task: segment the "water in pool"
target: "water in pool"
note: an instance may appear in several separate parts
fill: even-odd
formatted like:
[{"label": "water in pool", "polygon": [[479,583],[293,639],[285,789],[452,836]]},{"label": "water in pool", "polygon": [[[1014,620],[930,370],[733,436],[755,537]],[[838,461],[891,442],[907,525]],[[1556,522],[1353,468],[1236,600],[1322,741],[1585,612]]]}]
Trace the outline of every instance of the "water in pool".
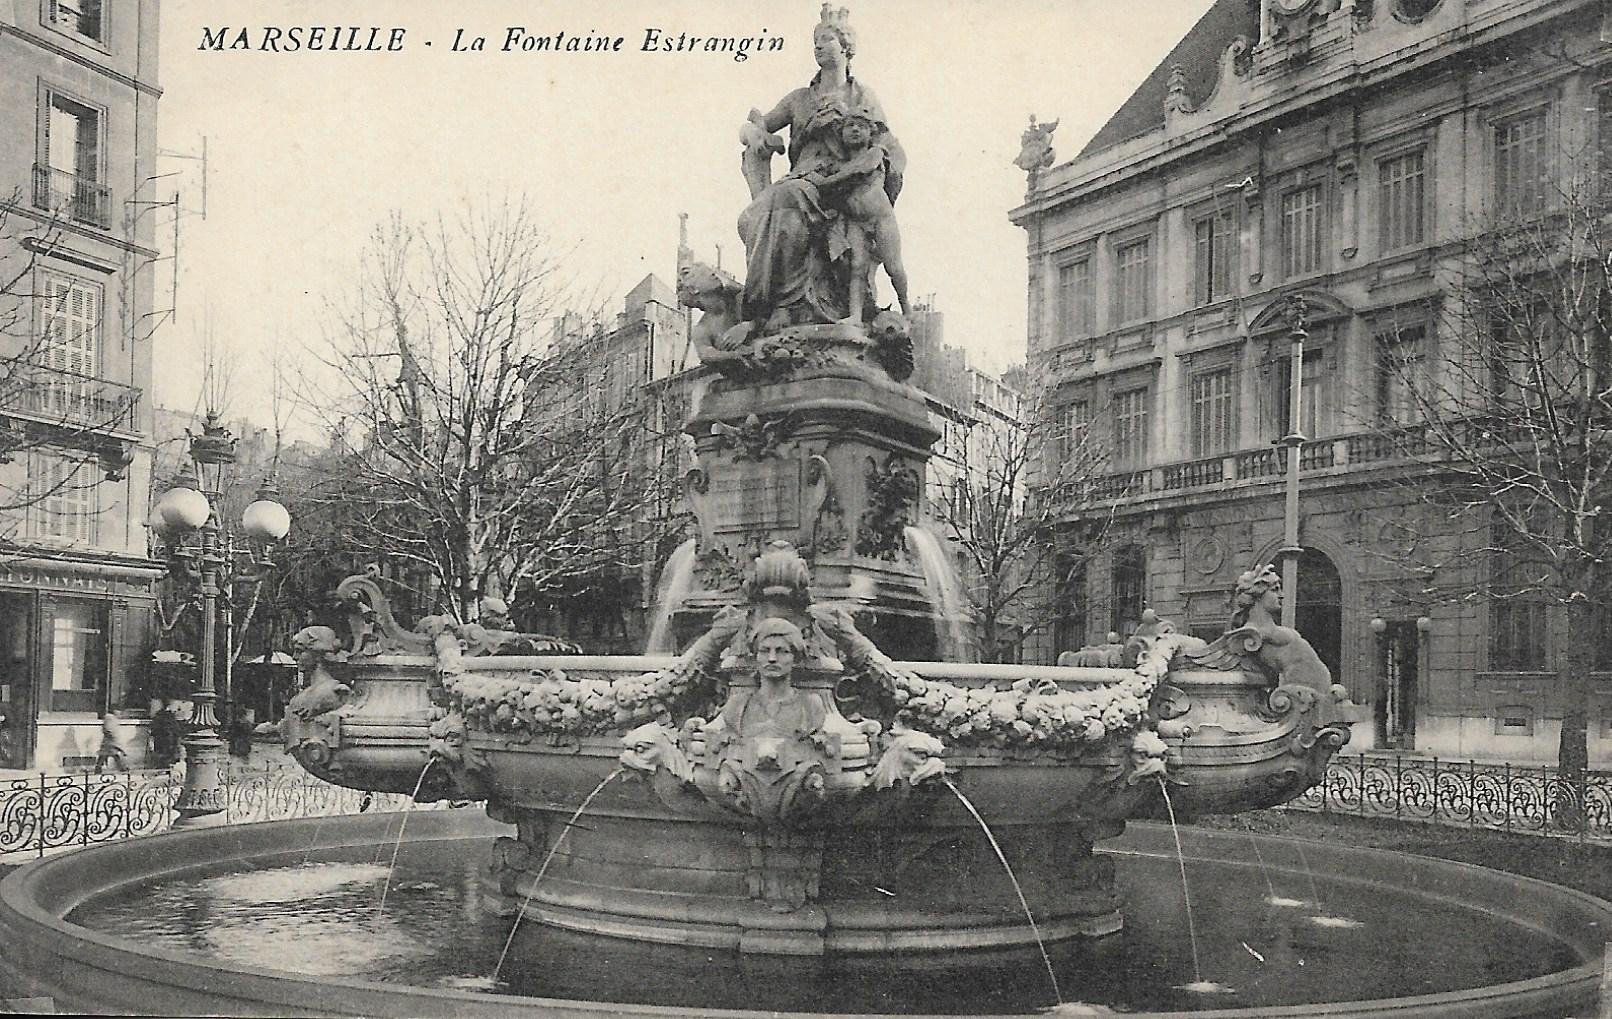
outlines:
[{"label": "water in pool", "polygon": [[[488,846],[481,840],[443,840],[403,844],[382,912],[379,908],[393,845],[243,861],[94,899],[75,910],[70,920],[148,946],[194,953],[238,964],[314,975],[531,996],[676,1006],[841,1012],[1037,1012],[1056,1004],[1041,959],[1033,950],[1003,956],[947,955],[925,960],[776,960],[701,949],[654,946],[566,933],[523,922],[498,983],[489,980],[511,922],[489,915],[479,905],[479,880]],[[1192,990],[1193,961],[1174,858],[1119,853],[1119,882],[1126,899],[1124,932],[1110,938],[1052,946],[1052,959],[1065,999],[1122,1011],[1282,1005],[1431,993],[1529,978],[1577,964],[1573,952],[1553,939],[1471,910],[1289,869],[1274,859],[1268,877],[1244,863],[1188,860],[1203,978],[1225,990],[1210,994]],[[1437,957],[1437,967],[1415,961]]]}]

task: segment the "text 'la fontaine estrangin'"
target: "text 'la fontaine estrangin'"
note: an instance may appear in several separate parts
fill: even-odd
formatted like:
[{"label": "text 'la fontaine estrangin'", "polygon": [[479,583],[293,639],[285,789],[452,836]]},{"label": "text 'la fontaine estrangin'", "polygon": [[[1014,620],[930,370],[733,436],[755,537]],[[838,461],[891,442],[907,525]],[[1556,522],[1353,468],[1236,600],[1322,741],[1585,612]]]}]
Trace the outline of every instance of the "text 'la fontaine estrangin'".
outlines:
[{"label": "text 'la fontaine estrangin'", "polygon": [[445,46],[437,47],[432,39],[417,40],[402,26],[202,26],[199,50],[292,53],[303,51],[356,52],[401,52],[416,45],[452,53],[691,53],[726,54],[736,62],[744,62],[751,54],[783,51],[785,40],[764,28],[754,35],[706,35],[648,27],[630,45],[628,35],[602,33],[593,28],[581,33],[560,31],[549,34],[537,34],[522,26],[510,26],[489,35],[457,27]]}]

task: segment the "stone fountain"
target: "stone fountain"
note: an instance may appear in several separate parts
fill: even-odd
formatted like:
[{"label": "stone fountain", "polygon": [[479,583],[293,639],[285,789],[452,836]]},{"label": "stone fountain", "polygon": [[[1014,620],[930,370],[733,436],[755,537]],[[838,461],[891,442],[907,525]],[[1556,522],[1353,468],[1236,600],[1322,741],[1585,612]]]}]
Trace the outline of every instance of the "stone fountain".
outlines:
[{"label": "stone fountain", "polygon": [[[752,110],[741,132],[750,203],[738,220],[747,253],[744,282],[692,261],[679,271],[680,299],[703,312],[692,338],[714,379],[687,427],[699,454],[683,485],[698,525],[695,582],[674,614],[685,650],[673,659],[518,654],[521,636],[435,617],[404,630],[372,577],[349,578],[338,592],[351,611],[347,634],[316,627],[298,636],[309,687],[290,705],[288,747],[307,770],[336,784],[485,803],[489,816],[514,827],[492,847],[486,892],[492,907],[563,928],[619,937],[776,955],[883,954],[1010,946],[1117,931],[1122,924],[1110,861],[1091,852],[1133,817],[1161,816],[1165,788],[1184,815],[1270,806],[1305,792],[1349,734],[1327,671],[1300,635],[1275,623],[1280,584],[1268,569],[1244,575],[1232,631],[1208,646],[1154,617],[1087,667],[990,666],[932,661],[936,596],[909,544],[936,429],[909,377],[913,364],[895,206],[906,159],[875,96],[846,70],[855,45],[845,11],[825,7],[813,39],[819,74],[768,112]],[[900,307],[877,308],[873,272],[883,265]],[[1005,866],[949,782],[972,802],[1001,845]],[[790,172],[774,182],[771,156],[788,150]],[[587,823],[570,824],[586,799]]]},{"label": "stone fountain", "polygon": [[[1134,879],[1149,855],[1175,869],[1221,868],[1221,908],[1200,917],[1208,946],[1267,936],[1316,949],[1306,970],[1323,979],[1274,1005],[1213,1011],[1214,1016],[1326,1015],[1468,1017],[1585,1014],[1601,998],[1604,936],[1612,906],[1560,888],[1449,862],[1309,843],[1301,872],[1265,866],[1283,841],[1264,837],[1263,883],[1337,883],[1337,897],[1388,911],[1397,930],[1428,909],[1444,917],[1401,954],[1386,928],[1301,930],[1299,914],[1243,916],[1227,906],[1261,900],[1268,911],[1307,903],[1263,900],[1225,874],[1250,837],[1141,824],[1119,837],[1130,819],[1236,811],[1291,800],[1320,779],[1355,713],[1303,637],[1277,624],[1281,588],[1264,566],[1239,578],[1226,635],[1210,644],[1148,613],[1136,633],[1084,650],[1064,668],[972,664],[935,653],[942,624],[932,546],[913,548],[930,446],[937,436],[921,396],[904,383],[912,368],[906,289],[894,212],[906,159],[872,93],[847,72],[855,44],[845,12],[826,7],[812,41],[820,73],[769,111],[750,112],[740,161],[752,199],[738,222],[748,258],[743,282],[689,261],[678,274],[681,300],[702,312],[692,338],[714,378],[688,426],[699,453],[684,486],[698,525],[692,584],[672,612],[678,656],[590,657],[485,616],[478,625],[435,616],[406,628],[396,620],[372,574],[347,579],[339,588],[346,622],[296,635],[305,686],[289,707],[288,749],[309,772],[340,785],[485,804],[486,817],[466,810],[230,826],[110,843],[28,866],[0,881],[0,996],[71,1012],[201,1014],[739,1015],[655,1003],[655,987],[685,979],[684,957],[665,945],[702,949],[694,966],[697,993],[713,979],[714,952],[766,976],[821,973],[831,982],[915,986],[957,963],[966,980],[1019,950],[1063,939],[1062,951],[1103,953],[1122,924],[1115,854],[1128,854],[1126,877],[1140,899],[1127,950],[1145,943],[1179,893]],[[361,966],[312,976],[261,946],[291,931],[340,967],[376,937],[409,947],[456,943],[457,930],[394,930],[392,915],[378,906],[335,918],[299,913],[313,893],[285,900],[317,854],[377,861],[386,847],[436,844],[457,855],[468,839],[487,846],[478,899],[529,930],[586,945],[605,966],[579,969],[574,986],[597,1002],[496,994],[501,957],[467,960],[478,981],[447,986],[369,975]],[[147,896],[200,874],[269,881],[272,902],[253,899],[276,934],[253,942],[201,908],[180,949],[147,929],[118,935],[94,924],[96,903],[129,894],[136,915],[154,913]],[[1457,929],[1466,940],[1476,912],[1540,965],[1495,972],[1489,958],[1423,994],[1423,972]],[[1262,989],[1295,979],[1305,959],[1259,955],[1247,940],[1226,951]],[[496,931],[529,972],[569,968],[517,930]],[[1398,971],[1392,995],[1356,1002],[1373,968],[1359,936],[1385,945],[1377,969]],[[1165,940],[1138,960],[1149,985],[1184,977]],[[880,264],[900,307],[880,309],[870,279]],[[251,955],[225,959],[216,941],[241,937]],[[791,990],[780,1007],[825,1007]],[[772,156],[787,151],[790,171],[772,180]],[[1329,985],[1319,964],[1330,958],[1344,979]]]}]

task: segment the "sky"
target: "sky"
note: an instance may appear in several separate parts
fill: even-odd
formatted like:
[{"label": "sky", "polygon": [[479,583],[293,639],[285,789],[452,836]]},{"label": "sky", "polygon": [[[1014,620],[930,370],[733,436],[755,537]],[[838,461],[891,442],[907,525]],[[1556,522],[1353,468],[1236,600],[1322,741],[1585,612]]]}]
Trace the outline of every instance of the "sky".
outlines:
[{"label": "sky", "polygon": [[[650,271],[673,283],[680,212],[686,212],[695,253],[742,275],[743,251],[733,223],[749,197],[739,170],[738,128],[751,107],[767,109],[814,74],[810,40],[821,4],[802,0],[552,0],[516,3],[499,0],[163,0],[160,44],[159,189],[179,194],[181,209],[172,319],[156,333],[155,401],[180,410],[199,406],[205,349],[232,366],[226,410],[266,426],[273,418],[268,382],[274,358],[297,359],[331,321],[330,306],[351,291],[365,239],[395,210],[421,221],[472,203],[525,195],[582,288],[610,297],[610,307]],[[966,348],[976,364],[993,371],[1023,359],[1025,336],[1025,235],[1006,218],[1024,196],[1025,174],[1012,165],[1029,114],[1060,122],[1053,139],[1059,160],[1071,158],[1210,5],[1208,0],[850,0],[850,20],[858,39],[851,73],[876,93],[909,161],[897,212],[911,292],[946,313],[946,342]],[[381,46],[401,27],[400,52],[264,52],[257,47],[270,27],[343,26],[379,26]],[[782,38],[784,47],[735,61],[731,53],[641,51],[651,28],[663,39],[680,35]],[[624,37],[620,52],[501,51],[510,28],[536,36]],[[204,32],[248,30],[251,50],[203,48]],[[483,35],[485,50],[453,52],[460,29],[463,46]]]}]

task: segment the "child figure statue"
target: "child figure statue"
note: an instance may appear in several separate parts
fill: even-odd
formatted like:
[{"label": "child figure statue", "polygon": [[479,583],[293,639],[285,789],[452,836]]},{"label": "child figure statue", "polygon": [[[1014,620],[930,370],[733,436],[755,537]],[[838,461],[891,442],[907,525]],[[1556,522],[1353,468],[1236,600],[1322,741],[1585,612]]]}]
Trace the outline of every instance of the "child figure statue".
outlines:
[{"label": "child figure statue", "polygon": [[886,192],[885,179],[890,156],[884,147],[874,141],[878,125],[863,111],[847,115],[839,126],[848,159],[837,169],[815,179],[820,189],[850,188],[842,203],[848,218],[846,225],[851,258],[851,279],[849,291],[849,313],[845,322],[861,324],[871,299],[871,272],[874,263],[882,263],[893,287],[903,314],[909,314],[907,278],[902,257],[900,234],[892,204]]}]

